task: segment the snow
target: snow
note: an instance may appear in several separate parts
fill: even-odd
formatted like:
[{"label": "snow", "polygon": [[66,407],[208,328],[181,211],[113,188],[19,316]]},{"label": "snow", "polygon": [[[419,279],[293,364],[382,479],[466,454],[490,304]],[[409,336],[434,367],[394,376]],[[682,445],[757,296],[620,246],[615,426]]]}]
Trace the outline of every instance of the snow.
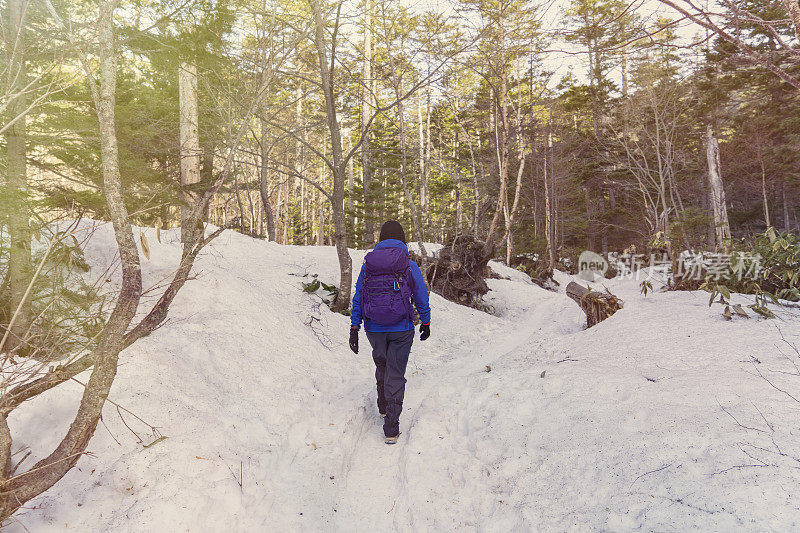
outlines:
[{"label": "snow", "polygon": [[[793,497],[800,482],[800,405],[787,395],[800,396],[800,377],[791,375],[799,358],[781,338],[800,346],[800,317],[795,309],[779,310],[777,319],[724,319],[704,292],[656,292],[641,296],[637,280],[617,279],[600,282],[624,300],[625,308],[588,331],[579,308],[562,292],[573,277],[557,271],[561,292],[542,290],[521,273],[493,261],[492,268],[505,279],[488,279],[491,314],[456,305],[432,293],[432,337],[413,346],[399,444],[385,446],[375,402],[372,362],[364,334],[358,356],[347,349],[348,317],[331,313],[300,286],[314,274],[327,283],[339,281],[334,248],[281,246],[226,231],[198,258],[195,280],[189,281],[174,302],[167,325],[123,352],[111,399],[159,429],[157,435],[125,411],[109,405],[85,456],[61,482],[20,511],[8,531],[214,531],[309,530],[662,531],[797,530],[800,525],[800,503]],[[66,429],[79,400],[80,385],[73,382],[39,397],[11,415],[16,450],[29,445],[33,453],[25,466],[48,453]],[[177,230],[163,231],[160,244],[153,229],[143,229],[150,247],[151,260],[143,260],[145,288],[158,283],[176,269],[180,250]],[[87,245],[87,256],[98,276],[113,259],[113,237],[109,226],[99,226]],[[356,270],[366,252],[351,251]],[[144,440],[143,444],[126,428],[120,415]]]},{"label": "snow", "polygon": [[[423,244],[428,255],[435,257],[437,257],[443,246],[442,244],[436,243],[424,242]],[[417,254],[421,254],[421,250],[418,242],[412,241],[407,244],[409,251]]]}]

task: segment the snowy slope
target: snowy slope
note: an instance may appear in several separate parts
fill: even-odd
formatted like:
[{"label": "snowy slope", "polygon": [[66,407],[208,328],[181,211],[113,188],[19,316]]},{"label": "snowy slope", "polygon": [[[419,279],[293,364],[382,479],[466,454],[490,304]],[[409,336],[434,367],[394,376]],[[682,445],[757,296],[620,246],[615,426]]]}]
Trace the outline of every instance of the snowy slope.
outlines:
[{"label": "snowy slope", "polygon": [[[583,330],[581,311],[565,295],[542,290],[522,274],[495,263],[492,268],[511,279],[488,280],[494,316],[459,306],[432,295],[432,338],[413,346],[399,445],[384,446],[375,400],[372,363],[363,334],[359,356],[346,348],[348,318],[320,308],[319,298],[301,292],[300,283],[316,273],[326,283],[338,280],[333,248],[279,246],[225,231],[197,261],[197,279],[187,283],[174,304],[167,325],[124,352],[111,398],[157,428],[167,438],[145,448],[125,426],[115,406],[109,404],[86,457],[53,489],[19,512],[9,531],[315,531],[319,530],[658,531],[797,530],[800,525],[800,504],[792,497],[800,486],[800,406],[786,394],[800,397],[800,377],[789,375],[800,362],[780,335],[800,346],[800,318],[789,310],[777,320],[723,320],[717,308],[708,309],[705,293],[657,293],[641,297],[636,281],[612,280],[607,286],[626,301],[624,309],[592,330]],[[66,428],[65,422],[76,409],[80,386],[73,383],[25,405],[11,420],[17,446],[30,445],[34,460],[48,452]],[[145,287],[156,284],[174,269],[180,256],[177,232],[163,232],[161,244],[148,228],[151,259],[144,262]],[[99,273],[112,258],[111,229],[102,225],[89,243],[88,253]],[[156,438],[147,427],[123,411],[124,421],[150,445]],[[353,250],[354,266],[359,265],[365,252]]]}]

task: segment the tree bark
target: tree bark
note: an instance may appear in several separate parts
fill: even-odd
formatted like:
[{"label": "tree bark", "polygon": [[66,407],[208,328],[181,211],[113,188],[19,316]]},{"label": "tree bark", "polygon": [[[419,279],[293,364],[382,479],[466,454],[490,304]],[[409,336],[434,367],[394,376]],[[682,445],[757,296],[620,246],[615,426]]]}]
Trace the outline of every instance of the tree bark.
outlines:
[{"label": "tree bark", "polygon": [[262,118],[261,121],[261,128],[260,151],[261,155],[260,182],[260,194],[266,218],[268,240],[274,242],[277,240],[275,219],[270,200],[268,161],[269,161],[269,150],[267,143],[266,132],[268,128],[266,121]]},{"label": "tree bark", "polygon": [[715,226],[716,246],[719,249],[727,247],[731,238],[731,234],[727,211],[727,207],[723,181],[722,180],[720,158],[720,150],[718,140],[714,135],[712,125],[707,125],[707,155],[709,182],[711,192],[712,206]]},{"label": "tree bark", "polygon": [[592,202],[589,187],[585,185],[584,190],[584,194],[586,207],[587,221],[587,249],[593,251],[595,250],[595,231],[592,207]]},{"label": "tree bark", "polygon": [[506,243],[506,264],[510,266],[511,264],[513,252],[513,227],[519,205],[522,181],[525,167],[525,143],[524,136],[522,132],[522,94],[520,91],[518,99],[516,114],[516,119],[518,131],[517,138],[519,149],[519,165],[516,180],[513,204],[509,210],[507,198],[504,204],[504,218],[506,229],[505,237]]},{"label": "tree bark", "polygon": [[431,98],[430,89],[428,89],[426,96],[425,136],[423,159],[420,188],[421,224],[427,224],[430,219],[429,183],[430,181],[430,165],[432,145],[431,138]]},{"label": "tree bark", "polygon": [[545,207],[545,234],[547,245],[548,261],[551,272],[555,267],[556,262],[555,253],[555,236],[553,210],[552,192],[551,179],[549,175],[548,160],[550,150],[552,146],[552,133],[548,132],[547,137],[544,143],[544,160],[543,158],[544,169],[543,173],[544,177]]},{"label": "tree bark", "polygon": [[[309,202],[307,202],[306,185],[305,180],[300,180],[300,205],[299,212],[301,223],[308,221],[309,225],[308,231],[304,228],[302,231],[302,244],[307,245],[308,243],[309,233],[312,233],[311,237],[313,240],[313,216],[309,216]],[[323,178],[322,171],[320,168],[319,183],[322,184]]]},{"label": "tree bark", "polygon": [[373,0],[365,0],[364,38],[363,90],[362,107],[362,144],[361,148],[362,156],[362,168],[364,231],[364,243],[368,245],[373,242],[375,230],[374,223],[372,181],[371,152],[369,129],[367,127],[371,118],[374,106],[372,91],[372,26]]},{"label": "tree bark", "polygon": [[627,97],[629,92],[628,85],[629,72],[628,61],[628,47],[627,45],[623,47],[622,54],[622,94],[623,98]]},{"label": "tree bark", "polygon": [[[353,237],[355,234],[355,225],[358,223],[354,216],[354,201],[353,197],[354,177],[354,160],[352,157],[348,160],[347,181],[347,199],[348,207],[347,212],[348,242],[349,246],[354,244]],[[349,135],[345,135],[345,150],[349,151],[351,143]]]},{"label": "tree bark", "polygon": [[[74,466],[83,454],[100,418],[103,406],[116,374],[118,355],[122,348],[123,336],[138,307],[142,286],[138,252],[124,202],[120,175],[115,120],[116,61],[114,48],[113,19],[115,0],[105,0],[100,3],[98,31],[100,46],[100,87],[96,87],[94,80],[90,79],[100,128],[101,162],[105,194],[122,265],[122,287],[114,309],[99,338],[97,347],[92,354],[94,367],[84,391],[77,413],[66,435],[54,451],[27,471],[9,479],[7,464],[0,489],[0,520],[4,521],[26,502],[50,488]],[[0,443],[9,437],[4,420],[0,427]],[[7,413],[3,410],[3,420]]]},{"label": "tree bark", "polygon": [[[233,178],[234,192],[237,206],[238,210],[238,226],[243,233],[245,230],[245,221],[244,210],[238,181],[238,177],[235,172]],[[194,242],[193,240],[191,241],[185,241],[188,242]]]},{"label": "tree bark", "polygon": [[320,203],[318,207],[319,224],[317,236],[317,245],[321,246],[325,245],[325,237],[324,233],[325,227],[325,213],[324,204]]},{"label": "tree bark", "polygon": [[424,245],[424,240],[416,206],[408,184],[408,154],[406,129],[403,104],[400,97],[402,90],[398,86],[396,89],[396,95],[398,102],[397,109],[401,150],[401,165],[400,172],[405,198],[411,214],[414,235],[420,248],[423,263],[421,266],[424,273],[427,262],[427,252]]},{"label": "tree bark", "polygon": [[759,139],[757,147],[759,161],[760,165],[761,173],[762,197],[763,203],[763,209],[765,224],[768,229],[771,225],[771,221],[769,209],[766,178],[766,167],[763,155],[763,146]]},{"label": "tree bark", "polygon": [[184,245],[195,242],[198,238],[198,221],[189,219],[197,196],[192,187],[200,182],[201,157],[202,153],[199,140],[199,119],[197,85],[197,70],[196,65],[182,61],[179,66],[178,73],[180,120],[180,181],[184,199],[184,204],[181,209],[181,238]]},{"label": "tree bark", "polygon": [[9,291],[9,317],[17,314],[3,349],[11,353],[24,342],[24,337],[31,322],[30,302],[24,299],[32,274],[30,215],[28,197],[27,164],[27,138],[25,110],[28,106],[24,88],[27,76],[25,36],[25,12],[29,2],[25,0],[9,0],[8,5],[9,35],[14,39],[10,44],[13,48],[8,66],[9,77],[12,81],[9,93],[14,95],[7,108],[11,117],[20,117],[6,131],[7,178],[5,183],[9,197],[8,228],[10,239],[10,247],[8,265]]},{"label": "tree bark", "polygon": [[289,195],[290,183],[289,178],[285,178],[283,186],[283,240],[282,244],[286,245],[290,244],[289,239],[290,211],[290,199]]},{"label": "tree bark", "polygon": [[328,61],[325,36],[325,27],[319,0],[309,0],[314,19],[314,42],[316,49],[321,79],[321,85],[325,100],[326,121],[330,133],[333,182],[332,194],[330,198],[334,228],[334,237],[340,268],[340,279],[339,292],[331,310],[337,312],[349,309],[352,281],[352,261],[347,246],[347,238],[346,221],[344,207],[344,195],[346,175],[346,163],[343,158],[340,127],[338,123],[332,73]]},{"label": "tree bark", "polygon": [[710,184],[706,173],[704,176],[705,183],[702,188],[703,192],[701,196],[703,212],[711,214],[711,218],[706,227],[705,245],[709,248],[715,248],[716,231],[713,219],[713,202]]},{"label": "tree bark", "polygon": [[620,300],[606,289],[606,292],[592,291],[574,282],[570,282],[565,289],[566,294],[581,307],[587,317],[587,327],[591,327],[604,320],[609,317],[622,308],[622,304]]},{"label": "tree bark", "polygon": [[[478,180],[478,173],[476,163],[474,150],[471,137],[467,130],[460,119],[458,106],[454,104],[453,108],[455,121],[466,140],[470,155],[472,178],[472,188],[474,201],[471,226],[470,230],[474,237],[478,238],[479,230],[480,206],[480,194]],[[420,116],[420,139],[422,139],[422,125]],[[421,158],[421,172],[424,167],[423,161]]]},{"label": "tree bark", "polygon": [[[416,100],[417,118],[418,151],[418,159],[420,183],[420,192],[422,195],[423,188],[422,184],[424,177],[426,167],[425,140],[425,125],[422,108],[422,99],[419,95]],[[458,121],[457,113],[454,120]]]},{"label": "tree bark", "polygon": [[509,130],[507,101],[508,79],[504,68],[501,74],[500,90],[496,96],[496,107],[498,116],[495,122],[495,130],[496,148],[500,183],[495,213],[491,222],[486,241],[487,250],[494,247],[496,235],[500,217],[504,211],[504,205],[507,199],[509,152]]},{"label": "tree bark", "polygon": [[518,210],[523,176],[526,162],[523,141],[520,135],[520,149],[519,154],[520,160],[516,179],[514,199],[511,208],[509,209],[507,200],[504,206],[504,213],[506,228],[506,262],[510,267],[513,253],[513,227]]},{"label": "tree bark", "polygon": [[790,212],[787,200],[786,189],[786,185],[785,180],[782,185],[782,197],[783,211],[784,231],[788,231],[791,229],[790,222]]}]

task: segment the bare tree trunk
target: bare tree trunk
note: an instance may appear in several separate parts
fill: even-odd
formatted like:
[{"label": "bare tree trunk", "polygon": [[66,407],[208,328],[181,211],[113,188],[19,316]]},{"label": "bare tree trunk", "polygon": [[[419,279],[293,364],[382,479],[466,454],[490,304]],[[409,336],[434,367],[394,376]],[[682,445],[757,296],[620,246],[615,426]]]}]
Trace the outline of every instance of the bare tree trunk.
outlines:
[{"label": "bare tree trunk", "polygon": [[[608,257],[609,250],[608,231],[608,227],[606,223],[608,220],[608,213],[605,196],[601,198],[602,212],[602,219],[604,223],[601,229],[601,249],[603,257]],[[609,188],[608,193],[609,198],[613,197],[613,193]]]},{"label": "bare tree trunk", "polygon": [[374,104],[372,92],[372,59],[373,52],[372,43],[372,28],[373,0],[366,0],[364,20],[364,44],[363,85],[362,114],[362,176],[364,200],[364,243],[368,245],[373,241],[375,232],[374,223],[370,133],[368,129],[364,130],[369,122],[374,108]]},{"label": "bare tree trunk", "polygon": [[783,212],[784,230],[788,232],[791,228],[790,221],[790,213],[788,204],[787,200],[786,189],[786,182],[784,181],[782,185],[782,196]]},{"label": "bare tree trunk", "polygon": [[556,264],[555,253],[555,240],[554,221],[552,205],[552,189],[551,180],[548,171],[548,160],[549,152],[552,146],[552,133],[548,132],[547,137],[544,143],[544,172],[545,212],[545,233],[547,246],[549,266],[550,270],[554,269]]},{"label": "bare tree trunk", "polygon": [[[208,142],[203,147],[203,158],[200,178],[202,182],[206,184],[206,186],[214,182],[214,158],[216,149],[213,142]],[[210,207],[210,202],[206,206],[203,216],[204,218],[208,215]],[[200,233],[198,229],[198,237]]]},{"label": "bare tree trunk", "polygon": [[317,236],[317,245],[322,247],[325,243],[325,213],[324,204],[320,201],[318,208],[319,224]]},{"label": "bare tree trunk", "polygon": [[556,249],[562,251],[565,245],[565,234],[564,215],[563,211],[559,209],[560,204],[560,200],[562,199],[561,195],[556,195],[554,190],[554,216],[557,223],[557,227],[559,238]]},{"label": "bare tree trunk", "polygon": [[[286,180],[284,221],[285,244],[289,244],[290,222],[291,211],[292,205],[289,197],[290,192],[296,207],[298,206],[298,188],[297,184],[298,180],[297,173],[304,173],[306,153],[305,144],[308,140],[308,134],[305,127],[304,110],[304,104],[305,96],[299,81],[296,90],[296,108],[295,112],[297,119],[302,127],[302,136],[296,138],[295,148],[294,171]],[[300,193],[300,220],[304,218],[305,214],[303,211],[304,206],[302,203],[303,195]],[[298,235],[292,227],[292,245],[298,241]],[[301,244],[306,244],[304,239]],[[301,179],[301,185],[305,181]]]},{"label": "bare tree trunk", "polygon": [[721,174],[719,143],[715,136],[711,125],[707,126],[707,155],[709,174],[709,183],[711,191],[712,206],[716,231],[716,247],[719,248],[727,247],[731,237],[730,227],[728,219],[727,208],[724,187]]},{"label": "bare tree trunk", "polygon": [[197,85],[197,70],[194,64],[183,62],[179,65],[178,74],[180,117],[180,181],[184,196],[184,204],[181,209],[181,229],[182,243],[186,244],[195,242],[199,239],[198,221],[188,220],[197,196],[195,192],[191,190],[193,186],[200,182],[201,152],[199,137],[199,119]]},{"label": "bare tree trunk", "polygon": [[[417,117],[418,151],[418,158],[420,182],[421,184],[426,167],[425,150],[425,138],[424,121],[422,107],[422,99],[420,95],[417,96]],[[458,120],[457,113],[456,115],[456,120]]]},{"label": "bare tree trunk", "polygon": [[277,240],[275,219],[270,200],[269,181],[269,175],[267,165],[269,158],[269,150],[267,146],[266,132],[267,130],[267,122],[262,117],[261,122],[261,137],[260,148],[261,152],[260,185],[260,193],[267,224],[267,234],[268,240],[273,242]]},{"label": "bare tree trunk", "polygon": [[283,203],[283,225],[283,244],[285,245],[290,244],[289,239],[290,208],[290,201],[289,196],[290,182],[287,177],[284,181],[283,190],[283,194],[284,198]]},{"label": "bare tree trunk", "polygon": [[519,204],[522,182],[525,166],[525,144],[524,137],[522,133],[522,121],[521,117],[522,101],[522,92],[519,93],[516,114],[517,125],[518,131],[517,140],[519,147],[519,165],[517,174],[513,204],[510,211],[507,198],[504,204],[504,220],[506,228],[505,241],[506,239],[506,264],[510,266],[513,253],[513,227]]},{"label": "bare tree trunk", "polygon": [[495,89],[496,118],[495,123],[495,131],[496,147],[500,185],[495,213],[489,227],[486,244],[487,249],[493,248],[500,215],[504,212],[504,206],[507,202],[508,170],[510,159],[510,129],[508,111],[508,98],[509,90],[506,51],[505,47],[506,41],[506,34],[503,15],[497,17],[499,32],[499,48],[502,55],[499,89]]},{"label": "bare tree trunk", "polygon": [[[357,222],[354,218],[354,204],[353,197],[354,175],[354,159],[351,157],[348,162],[347,183],[348,212],[347,219],[347,225],[350,231],[349,232],[348,240],[349,244],[353,244],[353,235],[355,235],[355,226]],[[345,135],[345,150],[349,151],[351,143],[349,135]]]},{"label": "bare tree trunk", "polygon": [[703,193],[701,197],[703,204],[703,211],[707,214],[711,214],[711,219],[707,225],[706,230],[706,246],[709,248],[713,248],[715,244],[716,229],[713,220],[713,200],[710,185],[707,174],[703,176],[705,183],[703,187]]},{"label": "bare tree trunk", "polygon": [[532,207],[533,223],[534,236],[538,237],[540,224],[539,219],[539,196],[537,193],[537,189],[535,179],[532,182],[532,189],[533,203]]},{"label": "bare tree trunk", "polygon": [[314,43],[316,47],[322,87],[325,99],[327,125],[330,133],[332,161],[333,187],[331,198],[332,216],[334,224],[334,237],[340,268],[340,277],[339,292],[331,309],[337,312],[349,309],[352,281],[352,261],[347,248],[347,239],[346,222],[344,208],[344,188],[346,176],[346,162],[343,158],[340,127],[337,119],[336,104],[332,75],[329,65],[325,42],[325,25],[318,0],[309,0],[314,18],[315,32]]},{"label": "bare tree trunk", "polygon": [[486,249],[493,248],[500,217],[504,210],[504,205],[507,200],[508,169],[509,159],[509,124],[508,119],[507,96],[508,85],[507,74],[504,69],[501,75],[500,91],[496,96],[496,107],[498,116],[495,122],[495,135],[500,184],[495,213],[491,222],[486,242]]},{"label": "bare tree trunk", "polygon": [[462,227],[463,209],[460,194],[460,187],[457,185],[454,191],[455,195],[456,209],[456,236],[460,235],[462,231]]},{"label": "bare tree trunk", "polygon": [[771,221],[768,202],[766,179],[766,168],[763,156],[763,147],[761,141],[759,140],[757,147],[759,162],[760,164],[761,174],[762,196],[764,217],[765,223],[768,228],[771,226]]},{"label": "bare tree trunk", "polygon": [[11,40],[12,53],[8,64],[9,77],[12,81],[9,93],[15,95],[7,106],[10,117],[20,117],[6,131],[7,178],[5,185],[9,194],[8,230],[10,235],[10,247],[8,265],[8,272],[10,299],[9,316],[17,314],[10,326],[10,331],[3,349],[10,353],[18,347],[23,341],[31,321],[30,303],[23,300],[32,276],[30,212],[28,203],[27,156],[26,144],[27,140],[25,111],[28,105],[24,88],[26,83],[27,71],[25,38],[25,14],[28,4],[28,0],[9,0],[8,5],[9,35]]},{"label": "bare tree trunk", "polygon": [[428,224],[430,219],[429,194],[430,168],[431,152],[432,148],[431,135],[431,98],[430,89],[428,89],[426,99],[426,116],[424,152],[420,188],[420,201],[422,213],[421,224]]},{"label": "bare tree trunk", "polygon": [[513,250],[513,227],[519,205],[522,181],[525,167],[525,155],[523,142],[520,136],[520,161],[516,181],[514,199],[510,211],[507,200],[504,205],[504,213],[506,228],[506,264],[511,265]]},{"label": "bare tree trunk", "polygon": [[587,249],[593,251],[595,250],[595,232],[590,191],[588,186],[584,188],[584,194],[586,207],[587,223]]},{"label": "bare tree trunk", "polygon": [[100,129],[101,159],[105,195],[122,263],[122,287],[116,304],[99,338],[97,347],[92,354],[94,367],[84,391],[77,413],[66,435],[54,451],[25,472],[10,478],[8,453],[11,446],[10,434],[5,419],[8,412],[4,399],[0,427],[0,449],[5,457],[0,456],[4,464],[0,494],[0,521],[4,521],[26,502],[47,490],[62,478],[77,462],[85,451],[102,413],[102,409],[116,374],[118,357],[125,331],[136,312],[141,294],[141,275],[138,252],[124,203],[119,167],[114,111],[116,78],[116,62],[114,52],[113,21],[114,0],[103,0],[99,7],[98,35],[100,43],[100,87],[90,78]]},{"label": "bare tree trunk", "polygon": [[[461,131],[464,135],[469,149],[471,166],[473,195],[474,196],[473,217],[471,231],[477,239],[479,233],[480,203],[480,194],[478,180],[478,175],[474,151],[471,137],[464,126],[461,122],[458,115],[458,108],[454,105],[454,118]],[[420,138],[422,138],[421,117],[420,118]],[[421,170],[423,164],[421,159]]]},{"label": "bare tree trunk", "polygon": [[234,172],[234,190],[238,211],[239,227],[243,233],[245,230],[245,221],[244,210],[239,187],[238,178],[237,174]]},{"label": "bare tree trunk", "polygon": [[396,96],[398,101],[397,110],[398,116],[401,151],[401,166],[400,173],[405,196],[411,215],[414,234],[421,251],[423,264],[421,266],[424,273],[427,261],[427,252],[424,245],[424,240],[416,206],[409,188],[407,175],[408,169],[408,155],[406,129],[403,103],[400,97],[402,91],[399,85],[396,89]]},{"label": "bare tree trunk", "polygon": [[[251,193],[250,187],[249,180],[245,184],[246,186],[245,191],[249,209],[250,219],[249,227],[249,236],[256,237],[256,221],[255,208]],[[249,168],[248,171],[249,174]]]},{"label": "bare tree trunk", "polygon": [[628,94],[628,80],[629,76],[628,57],[628,47],[627,45],[623,47],[622,54],[622,96],[627,98]]},{"label": "bare tree trunk", "polygon": [[[258,238],[263,239],[265,236],[265,229],[263,207],[263,203],[259,201],[257,199],[256,204],[256,215],[258,223]],[[259,170],[259,188],[260,186],[260,168]],[[259,199],[260,201],[260,190],[259,192]]]},{"label": "bare tree trunk", "polygon": [[[308,209],[309,205],[306,198],[306,184],[305,180],[300,180],[300,218],[302,222],[308,221],[310,227],[309,229],[312,234],[311,236],[313,240],[313,218],[309,216]],[[308,243],[309,231],[303,230],[302,244],[307,245]],[[320,183],[322,183],[322,171],[320,171]]]}]

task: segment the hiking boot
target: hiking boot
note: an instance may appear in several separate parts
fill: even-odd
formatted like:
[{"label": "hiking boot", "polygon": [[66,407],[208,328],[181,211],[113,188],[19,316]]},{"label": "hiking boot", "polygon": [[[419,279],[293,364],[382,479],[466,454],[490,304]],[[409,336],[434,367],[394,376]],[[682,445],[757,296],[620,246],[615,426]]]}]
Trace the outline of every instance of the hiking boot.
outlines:
[{"label": "hiking boot", "polygon": [[380,413],[380,416],[382,419],[386,418],[386,414],[384,413]]},{"label": "hiking boot", "polygon": [[387,436],[386,438],[385,436],[385,444],[390,445],[396,444],[398,440],[398,436],[395,436],[391,437]]}]

